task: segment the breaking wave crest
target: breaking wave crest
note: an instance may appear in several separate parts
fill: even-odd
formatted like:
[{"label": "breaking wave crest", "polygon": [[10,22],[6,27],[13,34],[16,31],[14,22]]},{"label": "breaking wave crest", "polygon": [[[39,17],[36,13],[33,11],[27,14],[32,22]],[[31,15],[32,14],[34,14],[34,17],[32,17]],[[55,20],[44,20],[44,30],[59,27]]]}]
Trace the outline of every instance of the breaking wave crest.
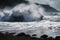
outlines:
[{"label": "breaking wave crest", "polygon": [[[56,9],[52,10],[54,9],[50,9],[50,11],[50,12],[48,12],[45,11],[48,10],[49,11],[49,7],[48,5],[48,8],[45,9],[44,7],[40,5],[36,5],[35,3],[30,3],[26,4],[22,3],[17,5],[12,8],[8,7],[4,7],[6,8],[0,10],[0,21],[4,21],[5,23],[5,21],[10,22],[29,22],[36,21],[47,20],[51,21],[60,22],[60,15],[59,17],[60,13],[60,12],[56,12],[54,10],[55,10]],[[44,6],[46,7],[45,4]],[[52,11],[54,11],[54,12],[51,12]]]},{"label": "breaking wave crest", "polygon": [[[9,7],[4,8],[1,12],[0,10],[0,20],[3,21],[12,21],[9,19],[11,19],[14,21],[22,20],[28,22],[34,21],[38,21],[42,20],[42,14],[44,13],[44,9],[40,6],[38,6],[35,4],[27,4],[21,3],[23,4],[19,4],[14,7],[15,8],[9,9]],[[18,20],[14,20],[16,18]],[[21,17],[22,15],[22,19]],[[15,17],[15,18],[14,19],[14,17]],[[19,18],[18,19],[18,17],[19,17]]]}]

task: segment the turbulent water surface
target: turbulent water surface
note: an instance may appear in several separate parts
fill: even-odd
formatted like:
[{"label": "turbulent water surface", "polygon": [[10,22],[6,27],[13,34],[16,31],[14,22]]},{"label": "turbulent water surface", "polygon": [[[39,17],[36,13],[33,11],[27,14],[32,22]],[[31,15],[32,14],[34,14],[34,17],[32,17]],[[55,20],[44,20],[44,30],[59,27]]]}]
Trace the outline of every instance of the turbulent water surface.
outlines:
[{"label": "turbulent water surface", "polygon": [[[32,34],[37,34],[37,37],[40,37],[41,35],[46,34],[50,36],[53,36],[54,37],[60,35],[60,27],[59,26],[60,26],[60,12],[59,11],[60,9],[56,9],[54,6],[51,6],[48,1],[44,1],[44,3],[43,4],[41,4],[38,2],[38,5],[36,3],[29,2],[29,4],[24,4],[24,3],[22,3],[15,6],[12,9],[11,7],[8,7],[8,6],[3,9],[0,9],[0,30],[3,33],[9,32],[9,33],[15,33],[14,36],[22,32],[25,32],[26,34],[29,34],[32,35]],[[47,2],[49,5],[47,5]],[[53,2],[55,2],[54,0]],[[53,3],[54,5],[56,5]],[[46,2],[46,5],[45,5]],[[32,0],[33,1],[33,0]],[[50,6],[49,5],[50,5]],[[48,6],[48,7],[47,7]],[[49,11],[48,11],[49,10]]]}]

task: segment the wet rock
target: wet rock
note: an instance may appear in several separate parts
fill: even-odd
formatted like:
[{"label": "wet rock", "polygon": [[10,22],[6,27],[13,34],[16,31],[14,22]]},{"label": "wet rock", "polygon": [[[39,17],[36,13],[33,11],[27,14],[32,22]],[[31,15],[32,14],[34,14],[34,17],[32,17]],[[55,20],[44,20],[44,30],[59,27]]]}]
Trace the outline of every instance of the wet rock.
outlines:
[{"label": "wet rock", "polygon": [[48,40],[54,40],[54,38],[53,37],[49,37]]},{"label": "wet rock", "polygon": [[56,40],[60,40],[60,36],[56,36],[55,39]]},{"label": "wet rock", "polygon": [[27,34],[23,33],[21,33],[15,36],[18,36],[16,37],[21,36],[25,36]]},{"label": "wet rock", "polygon": [[35,34],[31,35],[34,36],[38,36]]},{"label": "wet rock", "polygon": [[39,38],[47,38],[49,36],[47,35],[43,35]]}]

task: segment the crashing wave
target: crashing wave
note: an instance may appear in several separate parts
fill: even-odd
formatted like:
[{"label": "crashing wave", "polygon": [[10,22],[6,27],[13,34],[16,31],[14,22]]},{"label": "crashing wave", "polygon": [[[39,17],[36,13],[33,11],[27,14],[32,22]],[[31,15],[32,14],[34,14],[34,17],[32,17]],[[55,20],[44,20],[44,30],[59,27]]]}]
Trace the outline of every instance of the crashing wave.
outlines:
[{"label": "crashing wave", "polygon": [[[17,33],[13,35],[15,35],[20,34],[18,33],[24,32],[24,33],[32,35],[33,34],[37,34],[37,37],[39,37],[44,34],[46,34],[50,36],[54,36],[58,35],[56,36],[60,35],[60,28],[59,30],[60,26],[59,28],[60,24],[60,22],[59,24],[60,20],[60,19],[58,15],[60,15],[59,13],[56,14],[55,12],[51,13],[50,12],[46,12],[44,8],[43,7],[39,5],[37,7],[37,5],[32,3],[28,4],[22,4],[24,3],[20,4],[19,4],[14,7],[15,8],[10,9],[6,8],[0,11],[0,21],[3,21],[1,22],[0,23],[0,31],[4,33],[8,32],[11,33]],[[37,22],[35,22],[35,21],[39,21]],[[5,21],[7,22],[2,22]],[[54,21],[56,22],[51,22]],[[33,21],[34,21],[33,23],[32,21]],[[57,21],[58,21],[59,21],[58,23]],[[41,22],[41,20],[42,20],[42,21]],[[18,22],[17,23],[17,21],[18,21]],[[47,30],[48,30],[48,31],[47,32]]]},{"label": "crashing wave", "polygon": [[7,20],[7,21],[11,19],[7,19],[11,17],[11,15],[13,16],[17,16],[15,17],[20,16],[22,15],[24,17],[24,21],[28,22],[33,21],[38,21],[42,20],[41,17],[42,17],[43,9],[41,6],[38,6],[34,4],[28,4],[30,5],[22,4],[18,4],[20,5],[16,5],[13,9],[9,10],[5,8],[2,12],[4,15],[1,20],[2,21],[3,20]]},{"label": "crashing wave", "polygon": [[[0,14],[1,16],[0,20],[3,21],[11,22],[11,18],[13,20],[12,23],[13,21],[17,22],[26,22],[39,21],[44,20],[57,21],[55,22],[59,21],[58,22],[60,21],[59,18],[60,12],[46,12],[46,10],[44,9],[45,8],[39,5],[33,4],[34,3],[30,4],[32,3],[28,4],[27,4],[21,3],[23,4],[19,4],[14,7],[15,8],[9,9],[7,8],[3,9],[3,12],[2,10]],[[22,19],[24,21],[21,21]],[[16,19],[17,19],[17,20],[16,21]],[[20,19],[21,19],[21,20],[20,20]],[[18,20],[19,20],[19,21],[18,21]]]}]

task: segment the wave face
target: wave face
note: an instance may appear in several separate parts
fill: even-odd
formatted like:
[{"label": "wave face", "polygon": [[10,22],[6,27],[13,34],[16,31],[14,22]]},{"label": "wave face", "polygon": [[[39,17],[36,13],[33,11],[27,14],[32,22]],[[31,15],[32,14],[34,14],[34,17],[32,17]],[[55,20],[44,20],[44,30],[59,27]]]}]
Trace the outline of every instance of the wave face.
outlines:
[{"label": "wave face", "polygon": [[[26,4],[22,3],[20,4],[19,4],[11,8],[12,7],[6,7],[2,9],[0,9],[0,31],[4,31],[5,34],[5,32],[14,33],[12,32],[17,33],[15,35],[19,34],[19,33],[23,32],[27,34],[32,34],[30,35],[35,34],[37,34],[40,38],[41,35],[46,34],[51,36],[55,36],[58,35],[56,36],[60,35],[60,28],[59,30],[60,26],[59,28],[60,24],[60,12],[56,11],[55,9],[53,10],[54,9],[50,7],[52,6],[47,5],[49,6],[45,5],[39,4],[36,5],[35,3],[30,3]],[[54,12],[54,10],[55,10],[55,11]],[[48,31],[47,32],[47,30],[48,30]]]},{"label": "wave face", "polygon": [[[14,11],[18,11],[17,10],[21,13],[22,13],[22,14],[24,17],[25,21],[37,21],[41,20],[41,16],[43,16],[41,14],[43,10],[44,9],[40,6],[38,6],[34,4],[24,5],[26,4],[20,4],[14,8],[13,9]],[[17,15],[19,15],[18,13]]]},{"label": "wave face", "polygon": [[[40,5],[37,5],[33,3],[26,4],[22,3],[15,6],[13,8],[10,8],[10,7],[6,7],[5,8],[0,10],[0,21],[5,21],[6,22],[7,21],[7,22],[33,22],[33,21],[49,20],[49,21],[55,21],[55,22],[59,22],[60,21],[60,16],[59,15],[60,15],[60,12],[57,11],[53,11],[53,9],[51,7],[48,6],[48,8],[46,8],[46,5],[43,5],[43,6]],[[49,10],[50,12],[46,11]],[[11,20],[11,19],[13,19]],[[44,6],[44,7],[43,6]],[[55,9],[54,10],[55,10]]]},{"label": "wave face", "polygon": [[[24,4],[23,2],[22,4],[18,4],[18,5],[16,5],[14,8],[10,9],[7,7],[2,10],[0,14],[2,16],[1,18],[1,21],[4,21],[4,20],[9,21],[10,20],[11,16],[16,17],[18,20],[19,18],[17,18],[17,17],[20,17],[23,16],[23,18],[25,22],[31,22],[31,21],[39,21],[43,19],[41,17],[42,17],[43,11],[45,10],[41,6],[37,6],[36,4]],[[4,14],[2,15],[2,14]],[[4,15],[4,16],[3,16]]]},{"label": "wave face", "polygon": [[42,4],[49,5],[59,11],[60,11],[60,7],[59,3],[60,5],[60,0],[27,0],[33,3],[37,3]]},{"label": "wave face", "polygon": [[[42,0],[40,0],[43,4],[39,3],[37,0],[34,1],[37,1],[38,3],[37,3],[38,5],[35,4],[36,2],[33,2],[33,0],[32,0],[32,2],[30,0],[26,0],[24,1],[24,0],[20,1],[22,3],[15,5],[14,7],[8,7],[7,5],[6,7],[3,8],[3,9],[0,9],[0,21],[4,21],[5,22],[7,21],[7,22],[32,22],[32,21],[41,21],[42,20],[56,21],[57,22],[58,21],[59,22],[60,21],[60,16],[59,15],[60,15],[60,12],[56,12],[56,8],[53,10],[54,7],[52,7],[52,5],[54,6],[55,4],[54,5],[52,3],[48,2],[49,0],[47,2],[45,0],[44,3],[42,2]],[[49,5],[46,5],[48,3]],[[55,1],[52,1],[55,2]],[[45,4],[45,3],[47,3]],[[50,5],[50,4],[52,4]],[[48,11],[50,11],[48,12]],[[11,19],[13,19],[11,20]],[[18,0],[19,1],[19,0]],[[49,4],[50,3],[50,4]]]}]

